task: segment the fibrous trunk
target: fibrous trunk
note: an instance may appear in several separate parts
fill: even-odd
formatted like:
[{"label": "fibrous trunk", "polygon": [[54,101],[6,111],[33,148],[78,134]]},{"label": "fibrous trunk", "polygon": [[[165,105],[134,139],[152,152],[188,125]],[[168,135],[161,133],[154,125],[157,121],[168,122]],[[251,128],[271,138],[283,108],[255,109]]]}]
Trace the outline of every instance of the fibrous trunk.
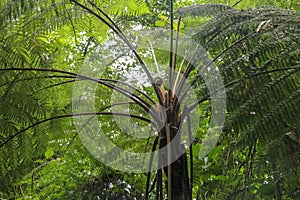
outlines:
[{"label": "fibrous trunk", "polygon": [[[175,138],[176,134],[180,134],[180,130],[177,126],[173,126],[167,123],[166,127],[161,130],[160,135],[161,133],[161,138],[159,142],[159,148],[161,149],[167,145],[169,140],[166,138],[170,136],[171,143],[170,148],[166,148],[161,151],[161,158],[162,166],[164,166],[163,171],[167,178],[166,185],[167,190],[171,189],[171,191],[167,191],[168,195],[168,199],[177,200],[186,200],[191,199],[190,194],[190,187],[188,174],[187,163],[187,158],[185,146],[181,142],[181,136]],[[171,163],[171,164],[167,161],[175,161]],[[168,158],[169,155],[172,158]],[[170,170],[170,172],[167,171]]]}]

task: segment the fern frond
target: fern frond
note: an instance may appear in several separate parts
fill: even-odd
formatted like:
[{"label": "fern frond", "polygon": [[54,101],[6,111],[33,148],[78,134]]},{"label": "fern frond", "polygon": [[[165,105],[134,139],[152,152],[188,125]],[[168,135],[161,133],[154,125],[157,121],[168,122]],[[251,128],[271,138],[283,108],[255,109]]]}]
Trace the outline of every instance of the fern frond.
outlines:
[{"label": "fern frond", "polygon": [[[223,78],[224,84],[227,85],[226,90],[228,116],[226,121],[236,135],[237,141],[236,148],[241,149],[247,147],[247,143],[253,143],[258,140],[259,144],[258,149],[265,144],[274,143],[278,144],[278,151],[284,160],[285,154],[282,154],[284,134],[292,129],[297,129],[300,116],[299,97],[300,81],[300,72],[299,68],[300,54],[299,48],[300,42],[300,16],[298,12],[272,7],[262,7],[249,10],[226,9],[212,17],[212,19],[197,27],[199,31],[193,35],[193,39],[206,49],[211,57],[215,62]],[[268,154],[274,150],[272,145],[266,145],[264,151]],[[191,10],[191,15],[197,15],[197,12]],[[199,13],[198,16],[208,16]],[[199,9],[210,10],[205,7]]]}]

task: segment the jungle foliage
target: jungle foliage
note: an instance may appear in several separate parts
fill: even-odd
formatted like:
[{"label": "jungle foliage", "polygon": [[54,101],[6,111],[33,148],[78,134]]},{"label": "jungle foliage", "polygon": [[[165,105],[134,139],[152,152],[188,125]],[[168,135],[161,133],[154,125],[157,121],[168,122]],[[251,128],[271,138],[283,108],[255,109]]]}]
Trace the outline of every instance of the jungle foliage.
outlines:
[{"label": "jungle foliage", "polygon": [[[300,5],[294,1],[261,1],[243,1],[237,2],[225,1],[174,1],[174,15],[169,12],[171,1],[122,0],[118,1],[32,0],[0,0],[0,199],[152,199],[165,199],[168,195],[175,199],[174,194],[168,194],[168,190],[176,186],[168,186],[167,172],[176,173],[170,169],[141,174],[126,173],[107,167],[92,156],[82,144],[73,120],[72,106],[74,83],[78,81],[90,81],[82,75],[80,70],[86,58],[96,54],[107,55],[111,63],[103,63],[101,78],[97,70],[92,78],[97,79],[97,109],[102,110],[96,115],[103,125],[103,130],[112,141],[123,148],[142,152],[146,149],[161,148],[154,137],[150,139],[133,139],[122,132],[109,114],[112,105],[110,99],[116,87],[113,81],[141,63],[129,47],[121,56],[113,51],[133,43],[134,34],[130,35],[127,30],[138,27],[148,28],[157,27],[168,29],[173,21],[175,31],[179,31],[182,36],[191,38],[208,53],[206,63],[182,62],[184,67],[178,68],[184,58],[177,58],[176,71],[186,77],[193,90],[197,95],[197,112],[200,120],[198,129],[193,136],[191,148],[187,147],[185,173],[189,190],[187,195],[177,197],[181,199],[207,199],[297,199],[300,195],[299,163],[300,159],[300,49]],[[216,145],[208,154],[203,155],[203,139],[209,127],[211,117],[210,94],[206,81],[196,72],[208,70],[212,62],[216,65],[225,85],[226,95],[226,121]],[[150,107],[161,102],[157,86],[151,82],[148,86],[132,85],[142,92],[134,93],[137,97],[128,96],[127,102],[132,110],[131,116],[140,116],[147,118]],[[159,63],[169,65],[170,55],[163,51],[157,51],[151,56],[144,55],[142,51],[137,51],[146,64],[155,57]],[[105,19],[109,23],[105,24],[98,16],[105,17],[106,13],[115,24]],[[118,39],[121,33],[128,34],[128,43]],[[156,69],[152,66],[146,66],[152,73]],[[184,108],[178,111],[178,116],[183,116]],[[174,97],[183,98],[187,95],[181,93]],[[120,29],[115,33],[111,32],[111,27]],[[124,89],[129,91],[133,88],[123,85]],[[164,129],[163,134],[167,135],[168,131]],[[116,41],[111,44],[107,41]]]}]

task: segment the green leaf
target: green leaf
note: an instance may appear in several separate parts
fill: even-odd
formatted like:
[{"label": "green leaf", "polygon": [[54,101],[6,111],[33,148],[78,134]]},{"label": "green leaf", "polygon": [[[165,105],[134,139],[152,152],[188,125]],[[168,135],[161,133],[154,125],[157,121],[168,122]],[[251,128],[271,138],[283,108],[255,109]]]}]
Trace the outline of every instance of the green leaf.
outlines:
[{"label": "green leaf", "polygon": [[34,162],[38,163],[42,163],[46,161],[40,159],[35,161]]},{"label": "green leaf", "polygon": [[219,175],[215,177],[215,180],[228,181],[230,180],[228,176],[220,175]]},{"label": "green leaf", "polygon": [[155,26],[160,27],[165,26],[166,22],[161,20],[159,20],[155,22]]},{"label": "green leaf", "polygon": [[46,159],[47,159],[51,158],[54,154],[54,149],[52,148],[47,148],[45,152],[45,155]]}]

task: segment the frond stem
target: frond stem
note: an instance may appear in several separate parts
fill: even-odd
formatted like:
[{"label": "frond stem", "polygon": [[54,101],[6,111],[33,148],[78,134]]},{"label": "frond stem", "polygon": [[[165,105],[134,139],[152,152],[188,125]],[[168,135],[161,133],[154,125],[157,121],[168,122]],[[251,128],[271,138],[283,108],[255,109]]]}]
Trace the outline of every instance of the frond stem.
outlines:
[{"label": "frond stem", "polygon": [[86,112],[84,113],[77,113],[62,115],[49,118],[36,122],[33,124],[25,128],[11,136],[6,139],[5,140],[4,142],[0,144],[0,148],[4,146],[7,143],[22,133],[36,126],[44,123],[50,121],[63,118],[76,117],[80,116],[97,115],[111,115],[109,116],[115,115],[119,116],[130,117],[134,118],[139,119],[148,123],[154,124],[154,122],[149,119],[136,115],[124,113],[112,112]]},{"label": "frond stem", "polygon": [[[106,20],[101,16],[89,8],[85,6],[77,1],[73,0],[70,1],[74,2],[77,5],[96,17],[101,21],[115,32],[125,43],[132,51],[140,63],[143,70],[146,74],[148,79],[151,83],[152,87],[153,87],[160,104],[161,105],[163,105],[163,100],[161,96],[159,95],[160,93],[158,86],[155,84],[152,76],[146,66],[146,65],[135,49],[133,45],[131,44],[127,38],[120,29],[113,21],[108,15],[92,2],[90,0],[89,2],[93,7],[97,7],[95,8],[108,19],[108,21]],[[112,25],[110,24],[111,22],[112,24]]]}]

